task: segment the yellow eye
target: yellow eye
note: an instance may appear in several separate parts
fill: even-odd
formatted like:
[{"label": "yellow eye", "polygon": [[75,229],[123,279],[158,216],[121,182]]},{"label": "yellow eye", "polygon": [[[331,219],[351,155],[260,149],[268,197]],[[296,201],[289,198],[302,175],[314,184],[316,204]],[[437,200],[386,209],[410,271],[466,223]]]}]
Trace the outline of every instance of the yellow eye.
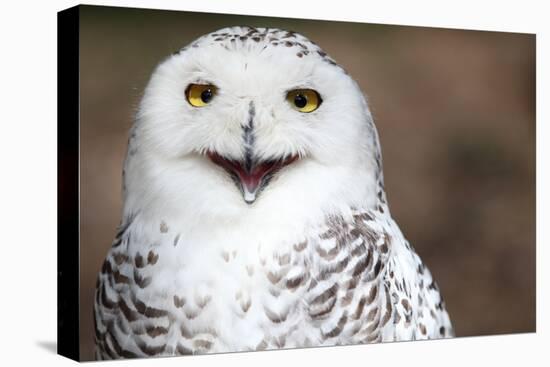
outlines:
[{"label": "yellow eye", "polygon": [[190,84],[186,90],[186,96],[187,100],[192,106],[197,107],[202,107],[207,105],[213,99],[216,94],[217,89],[214,85],[194,84]]},{"label": "yellow eye", "polygon": [[319,107],[322,102],[320,95],[315,90],[309,89],[297,89],[288,92],[286,97],[288,102],[290,103],[292,107],[301,112],[306,113],[313,112]]}]

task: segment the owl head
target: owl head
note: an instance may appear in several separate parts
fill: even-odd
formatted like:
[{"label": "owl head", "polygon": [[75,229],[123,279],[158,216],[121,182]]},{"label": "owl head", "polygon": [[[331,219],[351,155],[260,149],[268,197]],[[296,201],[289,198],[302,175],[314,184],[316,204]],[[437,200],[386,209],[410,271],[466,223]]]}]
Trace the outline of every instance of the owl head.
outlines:
[{"label": "owl head", "polygon": [[242,27],[232,27],[219,30],[201,37],[165,60],[156,68],[145,90],[131,134],[124,172],[125,212],[147,211],[177,216],[184,213],[195,218],[206,216],[229,220],[258,213],[275,218],[293,215],[299,212],[323,212],[334,206],[372,206],[377,204],[381,183],[381,166],[377,135],[368,106],[356,82],[317,45],[300,34],[277,29]]}]

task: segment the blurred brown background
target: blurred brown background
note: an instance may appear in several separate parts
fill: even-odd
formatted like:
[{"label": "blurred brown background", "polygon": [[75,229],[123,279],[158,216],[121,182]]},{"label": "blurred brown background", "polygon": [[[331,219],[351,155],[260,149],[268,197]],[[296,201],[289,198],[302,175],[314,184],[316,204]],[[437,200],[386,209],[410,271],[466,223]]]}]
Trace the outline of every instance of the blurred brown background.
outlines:
[{"label": "blurred brown background", "polygon": [[321,46],[357,80],[369,99],[382,144],[387,193],[393,216],[434,275],[441,288],[458,337],[535,331],[535,35],[333,22],[86,6],[81,8],[80,58],[81,66],[81,286],[80,294],[81,359],[93,359],[92,305],[96,275],[112,241],[121,213],[121,172],[129,129],[142,92],[155,65],[167,56],[201,35],[231,25],[267,26],[294,30],[304,34]]}]

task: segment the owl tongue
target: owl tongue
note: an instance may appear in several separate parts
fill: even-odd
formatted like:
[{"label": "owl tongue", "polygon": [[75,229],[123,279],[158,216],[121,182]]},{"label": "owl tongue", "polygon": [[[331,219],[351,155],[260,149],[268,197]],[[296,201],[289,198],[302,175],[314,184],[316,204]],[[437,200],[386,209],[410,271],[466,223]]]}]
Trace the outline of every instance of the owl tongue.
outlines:
[{"label": "owl tongue", "polygon": [[278,165],[277,161],[266,161],[268,162],[263,162],[251,167],[250,171],[246,169],[240,164],[236,167],[236,172],[241,182],[242,187],[244,196],[244,200],[249,204],[255,201],[258,190],[260,188],[260,184],[263,184],[262,180],[271,172],[273,172]]},{"label": "owl tongue", "polygon": [[254,202],[259,192],[267,183],[271,175],[283,167],[293,162],[298,157],[292,157],[280,160],[271,160],[260,162],[241,162],[225,158],[216,153],[207,153],[212,162],[220,166],[233,175],[235,179],[238,179],[243,193],[244,199],[248,205]]}]

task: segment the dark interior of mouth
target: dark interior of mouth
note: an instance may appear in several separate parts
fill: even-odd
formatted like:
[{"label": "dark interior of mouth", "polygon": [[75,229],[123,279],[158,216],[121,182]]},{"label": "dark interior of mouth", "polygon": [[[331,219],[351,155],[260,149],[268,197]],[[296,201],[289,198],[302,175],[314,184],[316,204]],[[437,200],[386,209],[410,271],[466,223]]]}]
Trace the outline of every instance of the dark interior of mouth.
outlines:
[{"label": "dark interior of mouth", "polygon": [[240,180],[243,190],[246,190],[251,193],[255,192],[267,177],[269,177],[283,167],[293,162],[297,159],[297,156],[293,156],[283,159],[262,161],[258,161],[247,168],[245,162],[242,162],[225,158],[217,153],[209,152],[208,155],[212,162],[220,166]]}]

